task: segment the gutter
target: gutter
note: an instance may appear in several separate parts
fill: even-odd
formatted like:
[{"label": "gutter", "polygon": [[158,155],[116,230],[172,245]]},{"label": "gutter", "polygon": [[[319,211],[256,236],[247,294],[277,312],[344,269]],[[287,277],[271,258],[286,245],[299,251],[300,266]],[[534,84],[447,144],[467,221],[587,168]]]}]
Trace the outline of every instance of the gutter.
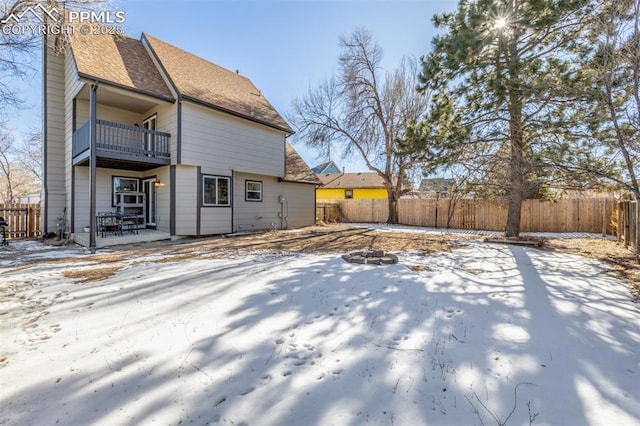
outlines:
[{"label": "gutter", "polygon": [[177,101],[172,97],[168,98],[164,96],[143,90],[129,87],[110,81],[94,77],[87,74],[81,73],[77,73],[81,80],[85,80],[86,83],[92,84],[96,82],[109,86],[116,88],[151,97],[155,99],[161,100],[167,102],[174,103]]}]

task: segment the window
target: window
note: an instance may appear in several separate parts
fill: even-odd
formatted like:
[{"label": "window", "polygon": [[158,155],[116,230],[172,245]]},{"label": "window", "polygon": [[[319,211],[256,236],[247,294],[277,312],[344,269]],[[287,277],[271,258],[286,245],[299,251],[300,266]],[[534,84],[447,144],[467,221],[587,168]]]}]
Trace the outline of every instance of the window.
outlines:
[{"label": "window", "polygon": [[345,199],[353,199],[353,190],[345,190]]},{"label": "window", "polygon": [[223,177],[203,175],[203,206],[230,206],[230,179],[227,177]]},{"label": "window", "polygon": [[115,206],[116,204],[116,193],[121,192],[139,192],[139,182],[138,178],[113,176],[113,196],[112,205]]},{"label": "window", "polygon": [[262,202],[262,181],[255,181],[245,180],[245,201],[251,201]]}]

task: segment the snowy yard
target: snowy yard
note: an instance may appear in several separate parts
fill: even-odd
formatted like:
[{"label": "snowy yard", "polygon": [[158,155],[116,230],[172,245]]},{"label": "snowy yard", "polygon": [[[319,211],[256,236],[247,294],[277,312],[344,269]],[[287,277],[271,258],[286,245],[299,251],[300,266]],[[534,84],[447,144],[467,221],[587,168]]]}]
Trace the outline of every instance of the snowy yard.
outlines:
[{"label": "snowy yard", "polygon": [[[89,258],[51,260],[24,268],[4,269],[0,281],[0,424],[31,425],[127,424],[342,425],[496,425],[640,425],[640,306],[632,301],[625,284],[613,276],[602,263],[587,258],[529,248],[467,241],[452,251],[432,254],[402,252],[396,265],[379,266],[346,264],[338,254],[279,253],[264,251],[213,258],[168,259],[154,254],[127,257],[106,265],[97,265]],[[106,267],[114,268],[115,274],[94,282],[76,283],[64,273]]]}]

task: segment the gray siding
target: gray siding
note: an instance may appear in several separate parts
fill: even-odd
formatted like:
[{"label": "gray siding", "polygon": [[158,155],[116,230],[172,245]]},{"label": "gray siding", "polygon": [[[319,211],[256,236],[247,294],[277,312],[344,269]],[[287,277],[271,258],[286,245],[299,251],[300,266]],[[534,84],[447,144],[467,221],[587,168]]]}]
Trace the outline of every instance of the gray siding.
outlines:
[{"label": "gray siding", "polygon": [[163,184],[156,189],[157,205],[157,222],[156,229],[163,232],[170,233],[170,168],[168,166],[148,171],[144,173],[144,178],[155,176]]},{"label": "gray siding", "polygon": [[[168,133],[174,136],[177,128],[176,123],[175,105],[164,105],[156,107],[142,114],[105,105],[98,103],[97,108],[97,118],[100,119],[125,124],[142,126],[144,120],[157,113],[157,130]],[[89,118],[89,100],[77,99],[77,125],[78,127],[85,123]],[[103,89],[99,88],[97,97],[100,102],[100,93]]]},{"label": "gray siding", "polygon": [[[164,232],[169,232],[170,224],[170,198],[169,175],[169,166],[142,172],[126,170],[98,168],[96,172],[97,181],[96,208],[97,212],[115,211],[116,209],[112,204],[113,176],[133,177],[142,179],[154,176],[162,182],[163,186],[156,188],[157,204],[157,229]],[[76,166],[75,202],[75,232],[81,232],[84,227],[89,225],[90,220],[89,213],[89,168]],[[139,188],[142,192],[142,182]]]},{"label": "gray siding", "polygon": [[160,105],[146,112],[140,116],[139,121],[141,125],[144,120],[155,114],[157,115],[157,131],[168,133],[171,135],[170,140],[170,152],[172,164],[176,164],[177,154],[177,104],[171,104],[167,105]]},{"label": "gray siding", "polygon": [[208,167],[214,174],[230,175],[232,170],[274,176],[284,176],[284,133],[274,129],[207,108],[202,107],[185,101],[182,108],[182,163],[191,165]]},{"label": "gray siding", "polygon": [[[84,85],[79,79],[77,75],[77,70],[73,56],[69,51],[65,58],[65,95],[64,99],[65,123],[65,154],[64,158],[65,176],[66,202],[67,210],[70,216],[72,205],[72,146],[73,124],[73,100]],[[83,123],[78,120],[76,123],[78,126]]]},{"label": "gray siding", "polygon": [[279,184],[280,190],[285,196],[286,201],[285,206],[285,213],[287,216],[288,228],[291,229],[314,225],[315,223],[315,185],[283,182]]},{"label": "gray siding", "polygon": [[230,233],[232,232],[231,222],[232,216],[232,207],[200,207],[201,211],[201,224],[200,235],[210,235]]},{"label": "gray siding", "polygon": [[[234,223],[235,231],[245,231],[265,229],[271,229],[296,228],[315,224],[315,187],[311,185],[280,182],[275,177],[254,174],[236,173],[234,180]],[[263,198],[261,202],[247,201],[245,195],[245,184],[246,180],[261,181],[263,188]],[[280,203],[283,197],[285,202]]]},{"label": "gray siding", "polygon": [[[144,174],[134,171],[98,168],[96,171],[96,212],[112,212],[116,210],[112,202],[112,176],[118,176],[142,178]],[[82,232],[82,228],[89,225],[90,221],[89,212],[89,204],[90,200],[89,191],[89,167],[76,167],[75,202],[75,232]]]},{"label": "gray siding", "polygon": [[184,166],[177,165],[176,168],[176,215],[175,219],[176,229],[175,231],[176,235],[197,235],[197,203],[198,175],[196,167]]},{"label": "gray siding", "polygon": [[[97,98],[98,102],[97,109],[97,118],[100,119],[124,124],[133,125],[135,124],[142,125],[141,115],[133,112],[112,107],[104,105],[99,103],[100,99],[100,94],[103,89],[99,86],[97,93]],[[76,101],[77,115],[77,126],[79,127],[89,120],[89,100],[79,99]]]},{"label": "gray siding", "polygon": [[48,194],[46,198],[42,197],[47,220],[42,229],[46,232],[55,232],[56,228],[57,218],[61,216],[64,208],[67,204],[67,196],[65,184],[65,111],[63,107],[65,99],[65,61],[64,56],[55,54],[52,49],[48,48],[44,52],[46,65],[45,75],[46,81],[45,130],[47,139],[45,143],[46,150],[45,154],[47,170],[45,171],[46,177],[45,187]]}]

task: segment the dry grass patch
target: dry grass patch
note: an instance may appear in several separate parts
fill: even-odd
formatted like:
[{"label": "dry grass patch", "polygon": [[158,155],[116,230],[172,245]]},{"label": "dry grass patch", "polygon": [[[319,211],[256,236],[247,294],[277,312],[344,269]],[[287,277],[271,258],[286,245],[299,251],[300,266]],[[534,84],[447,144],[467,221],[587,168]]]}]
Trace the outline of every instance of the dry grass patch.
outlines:
[{"label": "dry grass patch", "polygon": [[9,274],[21,271],[27,269],[28,269],[35,265],[33,264],[24,264],[26,265],[22,265],[14,267],[3,272],[3,274]]},{"label": "dry grass patch", "polygon": [[181,262],[191,260],[215,259],[224,258],[225,254],[220,251],[211,252],[193,251],[187,251],[178,253],[171,254],[167,254],[160,258],[147,260],[147,262],[160,263],[166,263]]},{"label": "dry grass patch", "polygon": [[[236,254],[253,251],[271,251],[299,253],[331,253],[342,254],[362,249],[382,250],[388,252],[421,252],[427,254],[449,251],[464,240],[477,240],[482,237],[471,235],[436,235],[398,231],[384,232],[338,224],[313,226],[293,231],[267,231],[229,237],[189,238],[178,241],[165,241],[118,247],[116,252],[47,261],[53,264],[67,264],[93,262],[104,266],[90,269],[66,270],[63,275],[80,283],[100,281],[110,277],[122,268],[123,263],[135,264],[148,262],[159,263],[179,262],[197,259],[212,259],[228,257],[232,253]],[[632,296],[640,299],[640,267],[632,252],[613,241],[601,239],[545,239],[543,245],[544,249],[590,257],[606,262],[615,273],[630,284]],[[9,273],[28,268],[44,261],[40,259],[7,271]],[[149,255],[150,259],[138,260]]]},{"label": "dry grass patch", "polygon": [[75,284],[82,284],[102,281],[116,274],[123,267],[119,266],[110,266],[106,267],[96,267],[89,269],[71,269],[63,271],[63,275],[67,278],[75,280]]},{"label": "dry grass patch", "polygon": [[640,266],[633,252],[615,241],[602,239],[584,238],[578,239],[549,239],[544,241],[544,248],[551,250],[594,258],[607,263],[610,268],[630,285],[630,292],[634,298],[640,299]]},{"label": "dry grass patch", "polygon": [[254,250],[274,250],[288,252],[313,253],[344,253],[355,250],[367,249],[390,251],[420,251],[430,253],[442,251],[449,251],[451,247],[450,241],[446,237],[423,234],[396,232],[378,232],[370,229],[356,228],[344,225],[311,226],[297,232],[283,231],[272,231],[244,236],[214,240],[202,246],[219,249]]}]

